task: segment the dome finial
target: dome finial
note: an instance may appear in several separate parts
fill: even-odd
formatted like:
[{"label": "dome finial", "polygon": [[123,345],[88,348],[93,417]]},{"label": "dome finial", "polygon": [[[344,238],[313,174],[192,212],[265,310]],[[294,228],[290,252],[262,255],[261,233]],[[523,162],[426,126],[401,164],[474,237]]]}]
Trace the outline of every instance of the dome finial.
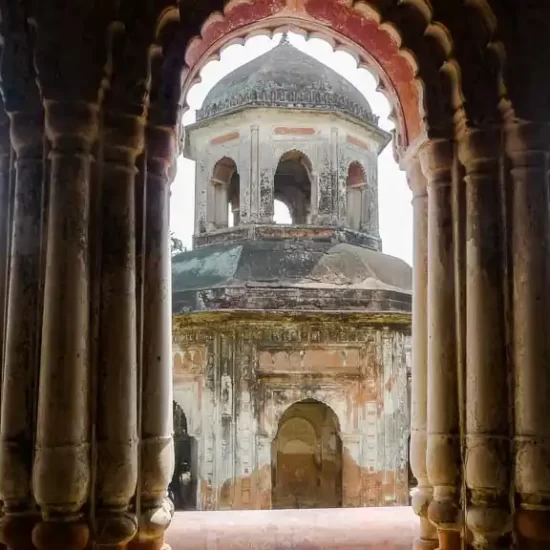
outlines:
[{"label": "dome finial", "polygon": [[288,29],[284,31],[281,37],[279,44],[279,46],[285,45],[289,45],[290,43],[288,33],[289,35]]}]

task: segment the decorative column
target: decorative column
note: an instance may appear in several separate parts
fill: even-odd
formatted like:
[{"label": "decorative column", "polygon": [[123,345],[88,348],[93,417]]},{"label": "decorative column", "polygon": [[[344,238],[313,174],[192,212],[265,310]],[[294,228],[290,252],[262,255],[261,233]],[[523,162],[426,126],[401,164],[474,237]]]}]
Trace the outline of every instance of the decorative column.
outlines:
[{"label": "decorative column", "polygon": [[468,497],[466,522],[473,536],[473,548],[485,550],[510,547],[511,515],[509,500],[510,433],[508,403],[508,367],[506,351],[506,332],[504,311],[505,267],[502,198],[500,176],[500,128],[491,128],[487,130],[466,130],[459,145],[460,159],[466,170],[466,263],[465,276],[466,298],[466,366],[465,378],[466,398],[466,442],[465,475]]},{"label": "decorative column", "polygon": [[259,147],[259,155],[258,162],[259,176],[257,192],[258,192],[258,203],[259,207],[258,214],[258,223],[272,223],[274,212],[274,181],[276,168],[273,164],[273,152],[269,144],[260,142]]},{"label": "decorative column", "polygon": [[50,195],[41,362],[37,423],[36,450],[33,475],[33,487],[36,500],[42,511],[43,521],[35,527],[32,540],[39,549],[46,549],[63,544],[66,548],[83,549],[88,539],[88,527],[81,519],[81,510],[88,497],[90,485],[90,438],[89,291],[89,219],[91,151],[98,134],[98,105],[93,103],[45,100],[46,130],[51,146]]},{"label": "decorative column", "polygon": [[515,410],[515,484],[518,500],[516,515],[516,527],[523,548],[531,550],[547,548],[550,544],[550,425],[547,418],[550,405],[550,298],[548,291],[550,284],[550,243],[548,177],[548,162],[550,138],[550,126],[542,123],[519,122],[505,129],[507,155],[511,165],[511,263],[513,267],[513,330]]},{"label": "decorative column", "polygon": [[144,137],[144,119],[113,100],[106,113],[103,133],[102,198],[101,291],[99,353],[97,382],[98,400],[96,426],[97,448],[97,470],[96,495],[98,506],[95,525],[95,542],[101,545],[122,546],[132,539],[137,529],[136,517],[127,511],[136,488],[138,465],[137,419],[136,265],[136,159],[143,149]]},{"label": "decorative column", "polygon": [[170,188],[169,169],[175,153],[175,132],[172,126],[154,125],[150,123],[146,130],[146,145],[147,163],[144,267],[142,368],[140,385],[141,410],[140,427],[141,445],[136,509],[138,513],[138,533],[130,545],[135,548],[146,549],[160,549],[163,542],[163,535],[171,520],[171,512],[166,496],[167,487],[172,478],[174,467],[174,460],[172,408],[172,363],[171,342],[172,336],[171,315],[171,270],[169,228],[169,202]]},{"label": "decorative column", "polygon": [[428,480],[426,457],[427,449],[427,403],[428,379],[427,350],[428,346],[427,321],[428,248],[428,201],[427,184],[418,159],[414,159],[407,172],[408,182],[413,194],[413,285],[412,330],[411,414],[410,465],[418,484],[412,495],[412,505],[415,512],[420,518],[420,530],[419,537],[414,544],[414,550],[432,550],[438,547],[437,531],[428,518],[428,508],[433,496],[433,490]]},{"label": "decorative column", "polygon": [[214,222],[215,228],[224,228],[228,227],[229,199],[229,181],[224,181],[212,179],[210,185],[212,185],[214,189]]},{"label": "decorative column", "polygon": [[[0,365],[4,365],[5,349],[5,331],[8,279],[9,256],[11,231],[11,206],[12,190],[10,174],[11,156],[12,149],[10,141],[10,122],[3,103],[0,97]],[[2,375],[0,372],[0,390],[1,392]]]},{"label": "decorative column", "polygon": [[[249,190],[249,197],[247,197],[246,190],[246,182],[241,182],[241,195],[243,204],[249,204],[249,221],[253,223],[258,221],[259,217],[261,201],[260,194],[260,156],[259,127],[253,124],[250,128],[250,178],[248,182]],[[249,198],[248,202],[245,201]]]},{"label": "decorative column", "polygon": [[427,179],[428,201],[428,240],[427,333],[428,338],[427,361],[427,471],[429,483],[433,486],[434,494],[428,510],[429,519],[437,526],[440,550],[458,550],[461,544],[460,535],[461,459],[459,433],[459,414],[456,349],[452,204],[452,181],[453,147],[449,140],[438,139],[429,141],[420,153],[422,170]]},{"label": "decorative column", "polygon": [[2,394],[0,436],[0,493],[4,506],[4,516],[0,522],[1,539],[10,548],[30,548],[32,528],[39,519],[30,490],[31,483],[36,411],[36,403],[39,363],[41,314],[41,263],[43,192],[43,112],[38,104],[35,111],[10,113],[11,123],[11,140],[16,156],[16,172],[14,196],[13,224],[7,305],[4,376]]}]

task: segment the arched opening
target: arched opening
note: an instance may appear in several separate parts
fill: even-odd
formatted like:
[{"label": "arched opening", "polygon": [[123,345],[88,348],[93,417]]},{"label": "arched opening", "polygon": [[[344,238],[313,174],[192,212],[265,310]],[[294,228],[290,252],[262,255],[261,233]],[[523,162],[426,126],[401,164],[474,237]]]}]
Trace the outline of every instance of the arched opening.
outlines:
[{"label": "arched opening", "polygon": [[238,207],[239,185],[239,176],[236,164],[231,158],[224,157],[215,164],[212,175],[207,190],[207,220],[210,229],[218,229],[230,227],[230,212],[232,219],[232,224],[238,225],[238,211],[237,214],[237,224],[235,224],[235,217],[234,206]]},{"label": "arched opening", "polygon": [[310,160],[301,152],[297,150],[292,150],[284,154],[280,159],[275,173],[274,182],[274,199],[287,206],[292,224],[305,224],[309,223],[310,217],[312,197],[311,168],[312,169]]},{"label": "arched opening", "polygon": [[171,483],[169,485],[169,495],[173,503],[176,510],[195,510],[197,507],[197,501],[196,497],[197,489],[197,471],[198,461],[196,440],[188,434],[187,419],[181,407],[174,401],[173,406],[174,442],[174,461],[175,467]]},{"label": "arched opening", "polygon": [[330,407],[316,400],[305,400],[291,405],[285,412],[280,420],[277,433],[272,445],[272,505],[274,509],[307,508],[333,508],[342,506],[342,445],[339,433],[339,423],[336,415]]},{"label": "arched opening", "polygon": [[366,176],[362,165],[359,162],[355,161],[349,165],[346,184],[347,216],[347,223],[350,228],[359,231],[365,222],[365,198]]}]

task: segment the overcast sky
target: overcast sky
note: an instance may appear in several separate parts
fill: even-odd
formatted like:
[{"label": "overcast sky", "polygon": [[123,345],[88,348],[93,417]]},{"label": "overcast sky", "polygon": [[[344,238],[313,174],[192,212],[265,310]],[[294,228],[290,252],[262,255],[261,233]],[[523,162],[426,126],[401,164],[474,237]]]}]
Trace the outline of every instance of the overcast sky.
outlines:
[{"label": "overcast sky", "polygon": [[[393,158],[390,144],[379,157],[379,200],[380,230],[384,252],[401,258],[411,265],[412,262],[412,217],[411,196],[404,173],[400,171]],[[380,126],[389,131],[393,126],[387,118],[390,109],[387,101],[383,95],[376,92],[376,81],[366,69],[357,69],[356,62],[351,55],[345,52],[334,52],[328,43],[319,39],[306,40],[300,35],[290,34],[289,39],[294,46],[314,57],[333,69],[351,82],[365,95],[373,110],[380,118]],[[232,45],[224,50],[219,61],[212,61],[205,66],[201,74],[202,81],[191,88],[186,101],[191,109],[184,115],[183,124],[189,124],[195,122],[195,112],[201,105],[208,91],[224,76],[245,63],[271,49],[279,43],[281,35],[277,33],[272,40],[265,36],[254,37],[248,40],[245,45]],[[186,247],[190,247],[194,224],[194,191],[195,169],[193,161],[179,157],[177,175],[172,185],[171,214],[171,226],[177,237],[181,239]],[[284,223],[288,214],[276,203],[275,208],[275,218],[277,222]]]}]

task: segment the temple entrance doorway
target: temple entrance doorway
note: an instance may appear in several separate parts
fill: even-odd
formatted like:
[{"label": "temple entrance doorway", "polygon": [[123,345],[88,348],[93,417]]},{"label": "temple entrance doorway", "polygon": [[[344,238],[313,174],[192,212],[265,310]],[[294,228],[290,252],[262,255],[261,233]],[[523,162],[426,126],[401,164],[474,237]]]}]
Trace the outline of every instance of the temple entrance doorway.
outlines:
[{"label": "temple entrance doorway", "polygon": [[274,509],[305,508],[333,508],[342,506],[342,445],[339,433],[339,424],[335,413],[330,407],[316,400],[305,400],[294,404],[288,408],[280,420],[277,434],[272,444],[272,505]]},{"label": "temple entrance doorway", "polygon": [[173,406],[174,440],[175,466],[172,480],[169,486],[169,495],[173,503],[176,510],[197,510],[197,501],[196,497],[197,489],[197,447],[195,438],[189,435],[187,429],[187,419],[181,407],[174,401]]}]

